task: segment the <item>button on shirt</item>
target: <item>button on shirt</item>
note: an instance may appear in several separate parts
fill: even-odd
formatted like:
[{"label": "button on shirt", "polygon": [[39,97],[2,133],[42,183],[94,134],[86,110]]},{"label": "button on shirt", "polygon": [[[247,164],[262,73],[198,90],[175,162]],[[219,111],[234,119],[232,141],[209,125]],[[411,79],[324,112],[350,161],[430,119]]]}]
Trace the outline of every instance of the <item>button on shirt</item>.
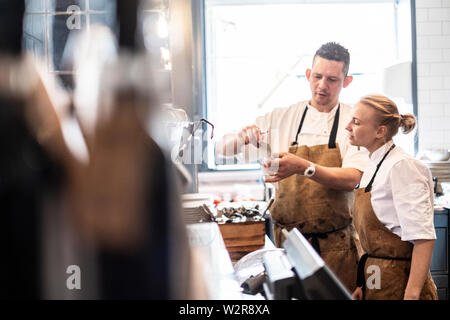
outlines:
[{"label": "button on shirt", "polygon": [[[424,164],[405,153],[400,147],[396,146],[388,155],[380,167],[372,185],[371,196],[371,201],[374,212],[382,224],[404,241],[412,241],[422,239],[436,239],[433,218],[433,202],[434,198],[432,177],[430,171]],[[374,174],[377,165],[393,143],[392,139],[373,153],[370,158],[368,165],[363,174],[360,185],[362,187],[366,187]]]},{"label": "button on shirt", "polygon": [[[263,132],[269,130],[271,135],[270,147],[272,153],[284,152],[288,152],[292,142],[295,141],[297,132],[304,110],[308,106],[308,110],[300,133],[298,139],[298,146],[304,145],[309,146],[328,144],[329,138],[338,106],[337,104],[330,112],[320,112],[316,109],[308,104],[308,101],[303,101],[286,108],[277,108],[263,116],[257,118],[255,123]],[[341,103],[338,129],[337,134],[336,141],[339,146],[341,155],[343,168],[355,168],[363,172],[368,160],[368,153],[365,148],[357,149],[357,147],[350,145],[348,141],[348,137],[345,128],[351,119],[351,107]],[[254,146],[250,144],[243,147],[243,153],[247,153],[246,158],[249,162],[263,157],[254,156],[259,153]]]}]

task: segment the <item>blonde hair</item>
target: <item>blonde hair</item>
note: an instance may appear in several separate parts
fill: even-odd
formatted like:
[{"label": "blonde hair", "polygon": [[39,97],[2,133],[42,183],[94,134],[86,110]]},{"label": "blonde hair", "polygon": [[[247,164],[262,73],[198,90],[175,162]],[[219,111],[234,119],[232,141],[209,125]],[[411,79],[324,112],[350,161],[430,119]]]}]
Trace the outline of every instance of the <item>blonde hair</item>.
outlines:
[{"label": "blonde hair", "polygon": [[386,97],[381,95],[368,95],[362,98],[361,98],[359,102],[373,108],[377,111],[376,113],[375,120],[378,125],[383,125],[387,127],[388,131],[385,140],[389,140],[397,134],[399,128],[402,128],[402,132],[406,134],[410,132],[415,128],[416,122],[414,115],[408,113],[401,115],[399,114],[398,109],[396,105],[393,101]]}]

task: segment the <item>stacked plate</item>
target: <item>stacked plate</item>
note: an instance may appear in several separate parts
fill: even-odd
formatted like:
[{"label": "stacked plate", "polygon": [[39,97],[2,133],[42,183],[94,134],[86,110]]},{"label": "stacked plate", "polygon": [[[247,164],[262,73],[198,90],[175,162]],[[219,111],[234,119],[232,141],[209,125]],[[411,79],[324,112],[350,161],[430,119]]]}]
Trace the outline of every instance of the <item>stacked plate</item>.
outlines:
[{"label": "stacked plate", "polygon": [[448,161],[423,161],[428,167],[430,170],[432,174],[432,176],[437,178],[438,179],[438,183],[443,182],[450,182],[450,160],[446,160]]},{"label": "stacked plate", "polygon": [[213,200],[213,195],[209,194],[191,193],[193,194],[184,194],[182,197],[183,217],[186,224],[191,224],[195,223],[215,221],[216,211],[214,207]]}]

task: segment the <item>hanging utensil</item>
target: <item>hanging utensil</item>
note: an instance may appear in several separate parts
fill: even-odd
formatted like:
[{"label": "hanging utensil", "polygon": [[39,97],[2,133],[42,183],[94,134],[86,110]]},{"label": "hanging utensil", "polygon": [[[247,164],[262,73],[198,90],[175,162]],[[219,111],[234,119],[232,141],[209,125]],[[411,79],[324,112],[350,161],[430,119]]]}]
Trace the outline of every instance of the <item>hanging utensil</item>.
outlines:
[{"label": "hanging utensil", "polygon": [[181,160],[184,154],[185,149],[186,149],[195,133],[203,122],[204,122],[211,126],[211,137],[209,138],[213,139],[214,133],[214,125],[210,122],[207,120],[203,118],[202,117],[199,121],[192,123],[188,126],[192,127],[192,129],[190,129],[190,134],[188,138],[186,139],[185,143],[183,143],[178,152],[178,156],[177,160]]}]

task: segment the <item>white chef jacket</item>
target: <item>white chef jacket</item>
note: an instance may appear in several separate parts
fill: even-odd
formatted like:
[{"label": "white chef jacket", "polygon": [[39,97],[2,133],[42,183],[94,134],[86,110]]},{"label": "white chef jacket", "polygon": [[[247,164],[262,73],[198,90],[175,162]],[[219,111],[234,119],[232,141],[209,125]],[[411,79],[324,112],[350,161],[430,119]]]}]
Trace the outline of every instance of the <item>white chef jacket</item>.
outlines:
[{"label": "white chef jacket", "polygon": [[[295,141],[297,132],[305,107],[308,106],[308,110],[300,133],[298,139],[298,146],[305,145],[310,146],[328,144],[330,134],[338,105],[335,106],[329,113],[325,112],[320,112],[315,108],[309,105],[307,100],[292,105],[287,108],[277,108],[263,116],[257,118],[255,123],[263,132],[270,129],[271,137],[270,145],[272,153],[284,152],[288,152],[292,142]],[[350,145],[345,127],[352,118],[351,110],[351,106],[341,103],[337,135],[336,140],[340,150],[342,161],[342,168],[355,168],[363,172],[368,160],[368,152],[365,148],[357,149],[357,147]],[[245,160],[250,161],[262,158],[258,151],[252,144],[244,145],[241,151],[246,155]]]},{"label": "white chef jacket", "polygon": [[[433,218],[434,211],[433,206],[434,197],[432,176],[429,169],[421,162],[413,158],[403,151],[400,147],[396,146],[388,155],[380,167],[373,183],[371,193],[371,201],[374,212],[381,223],[404,241],[411,241],[422,239],[436,239]],[[366,187],[374,174],[377,165],[394,142],[391,140],[371,154],[368,166],[364,171],[361,181],[360,186]]]}]

